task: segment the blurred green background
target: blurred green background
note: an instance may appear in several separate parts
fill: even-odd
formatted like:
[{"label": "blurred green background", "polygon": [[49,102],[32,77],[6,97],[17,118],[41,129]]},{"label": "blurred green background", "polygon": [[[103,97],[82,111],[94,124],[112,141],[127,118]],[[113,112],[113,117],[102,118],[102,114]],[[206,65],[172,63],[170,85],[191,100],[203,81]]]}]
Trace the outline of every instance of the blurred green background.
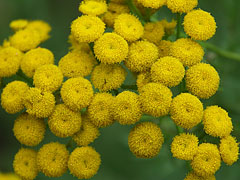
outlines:
[{"label": "blurred green background", "polygon": [[[159,155],[155,158],[147,160],[139,159],[135,158],[129,150],[127,142],[128,134],[132,126],[121,126],[116,123],[112,126],[107,128],[101,129],[101,136],[92,144],[101,155],[102,159],[102,164],[97,175],[91,179],[98,180],[183,180],[188,171],[186,162],[172,157],[169,149],[169,145],[173,136],[176,135],[176,129],[167,116],[166,118],[161,119],[160,125],[165,135],[165,142]],[[11,20],[22,18],[31,20],[39,19],[47,21],[52,27],[51,38],[41,46],[48,48],[55,54],[56,63],[64,55],[68,52],[68,47],[67,38],[70,32],[70,25],[72,20],[79,16],[78,7],[80,0],[0,0],[0,43],[12,33],[8,25]],[[205,57],[213,64],[218,71],[221,77],[221,87],[219,92],[209,100],[204,102],[209,105],[216,104],[228,110],[234,124],[234,130],[232,134],[240,141],[240,62],[221,57],[211,51],[206,51]],[[210,41],[212,43],[224,49],[240,53],[240,0],[199,0],[199,7],[211,13],[215,18],[218,26],[216,34]],[[17,115],[9,115],[0,107],[0,172],[6,172],[13,171],[12,166],[12,161],[15,154],[21,146],[14,137],[12,131],[13,123]],[[226,166],[223,162],[221,168],[216,174],[216,178],[219,180],[223,179],[234,180],[240,179],[240,160],[232,166]],[[58,139],[48,132],[44,140],[39,146],[48,142]],[[54,179],[62,179],[66,180],[77,179],[68,173],[60,178],[51,178]],[[161,19],[168,10],[164,7],[158,15]],[[44,180],[49,178],[40,173],[36,180]],[[60,140],[67,143],[68,138]]]}]

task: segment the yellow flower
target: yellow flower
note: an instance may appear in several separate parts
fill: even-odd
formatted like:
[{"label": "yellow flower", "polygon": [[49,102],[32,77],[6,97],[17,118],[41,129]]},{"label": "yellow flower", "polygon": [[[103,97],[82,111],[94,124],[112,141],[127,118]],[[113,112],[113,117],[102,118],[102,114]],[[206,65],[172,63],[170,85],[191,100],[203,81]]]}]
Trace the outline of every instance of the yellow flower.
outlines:
[{"label": "yellow flower", "polygon": [[61,71],[56,65],[49,64],[41,66],[37,69],[33,77],[33,84],[34,84],[36,88],[40,89],[42,91],[48,91],[53,92],[59,89],[62,83],[63,79],[63,75]]},{"label": "yellow flower", "polygon": [[26,108],[26,112],[39,118],[45,118],[49,116],[52,112],[55,106],[55,99],[54,95],[48,92],[43,92],[39,89],[35,88],[30,88],[26,93],[23,103],[24,104]]},{"label": "yellow flower", "polygon": [[203,119],[204,131],[208,134],[215,137],[220,137],[229,136],[233,128],[232,122],[230,117],[229,117],[227,112],[223,109],[221,108],[216,105],[214,106],[208,106],[204,112]]},{"label": "yellow flower", "polygon": [[107,10],[107,5],[105,1],[87,0],[89,1],[82,1],[82,2],[79,7],[79,11],[83,13],[84,14],[97,16],[102,14],[106,12]]},{"label": "yellow flower", "polygon": [[102,63],[109,64],[118,63],[122,61],[127,57],[128,53],[128,45],[126,41],[120,36],[114,33],[106,33],[96,41],[94,45],[94,52],[96,56]]},{"label": "yellow flower", "polygon": [[94,97],[87,110],[89,119],[96,127],[100,128],[108,126],[114,123],[113,114],[112,112],[113,110],[114,97],[111,94],[107,93],[96,93]]},{"label": "yellow flower", "polygon": [[65,105],[66,105],[71,109],[75,111],[79,111],[83,108],[87,107],[90,103],[93,96],[93,89],[91,84],[88,80],[81,77],[77,77],[79,78],[73,78],[69,79],[63,83],[60,93],[63,101]]},{"label": "yellow flower", "polygon": [[22,60],[21,63],[21,69],[24,73],[24,74],[30,78],[32,78],[34,74],[36,69],[41,66],[47,64],[54,64],[54,57],[53,53],[49,50],[44,48],[37,48],[29,51],[24,55]]},{"label": "yellow flower", "polygon": [[40,119],[30,115],[26,113],[23,113],[15,120],[13,130],[14,135],[18,141],[22,144],[29,146],[35,146],[39,144],[43,139],[45,134],[45,131],[46,127],[43,119]]},{"label": "yellow flower", "polygon": [[107,91],[120,88],[120,87],[123,83],[127,75],[127,73],[126,71],[121,65],[117,64],[109,65],[103,64],[99,64],[99,65],[95,67],[93,71],[91,76],[91,80],[95,88],[97,88],[101,91]]},{"label": "yellow flower", "polygon": [[153,81],[151,81],[151,76],[150,72],[146,71],[147,72],[142,72],[138,74],[137,78],[136,83],[138,90],[139,93],[143,87],[147,84]]},{"label": "yellow flower", "polygon": [[181,134],[174,137],[171,146],[171,151],[173,155],[173,157],[175,157],[182,160],[192,160],[194,156],[197,152],[198,148],[198,138],[194,135],[193,134],[181,133]]},{"label": "yellow flower", "polygon": [[192,128],[201,122],[203,115],[203,106],[200,100],[195,96],[188,93],[181,93],[181,94],[175,97],[172,102],[170,112],[171,118],[176,124],[177,125],[187,129],[191,129]]},{"label": "yellow flower", "polygon": [[17,175],[14,173],[1,173],[0,171],[0,180],[21,180],[21,178]]},{"label": "yellow flower", "polygon": [[125,13],[118,15],[116,19],[115,18],[114,27],[114,32],[115,32],[121,36],[128,41],[131,42],[138,40],[143,35],[144,31],[144,29],[141,23],[138,18],[133,15]]},{"label": "yellow flower", "polygon": [[231,165],[238,160],[239,152],[239,143],[235,142],[237,141],[236,138],[230,135],[230,136],[225,137],[220,140],[221,144],[220,142],[220,146],[219,148],[222,160],[228,165],[230,166]]},{"label": "yellow flower", "polygon": [[71,136],[80,130],[82,120],[81,119],[81,115],[79,112],[75,112],[69,109],[66,105],[62,104],[57,104],[53,112],[49,117],[48,122],[49,127],[52,133],[59,137],[66,137]]},{"label": "yellow flower", "polygon": [[145,7],[156,9],[160,8],[161,7],[166,4],[166,0],[138,0],[139,4],[140,3]]},{"label": "yellow flower", "polygon": [[68,41],[71,45],[71,47],[69,49],[73,52],[77,51],[78,52],[84,52],[90,55],[91,54],[92,56],[92,54],[89,44],[85,42],[78,42],[71,33],[68,37]]},{"label": "yellow flower", "polygon": [[52,143],[45,144],[40,148],[38,153],[37,154],[37,163],[39,170],[47,176],[50,177],[59,177],[63,175],[67,170],[67,165],[69,157],[69,153],[64,144],[61,144],[57,142],[50,142]]},{"label": "yellow flower", "polygon": [[103,34],[105,29],[105,25],[100,18],[99,18],[95,16],[84,15],[80,17],[79,17],[72,22],[71,28],[71,32],[76,40],[80,42],[93,42],[99,38]]},{"label": "yellow flower", "polygon": [[14,172],[23,179],[30,180],[31,180],[35,179],[38,174],[38,169],[36,160],[37,154],[38,153],[34,150],[26,148],[21,148],[17,153],[14,158],[13,164]]},{"label": "yellow flower", "polygon": [[19,19],[11,21],[9,25],[12,30],[16,31],[26,28],[26,27],[28,24],[29,23],[28,20],[24,19]]},{"label": "yellow flower", "polygon": [[184,66],[191,66],[200,63],[200,62],[203,58],[204,54],[204,51],[200,44],[190,39],[186,38],[182,38],[172,43],[172,45],[170,49],[170,55],[177,58],[182,62]]},{"label": "yellow flower", "polygon": [[114,119],[118,121],[120,124],[125,125],[135,124],[138,120],[139,121],[142,115],[142,113],[138,95],[136,93],[129,91],[125,91],[117,95],[114,101],[113,108],[113,115]]},{"label": "yellow flower", "polygon": [[171,55],[170,54],[170,50],[173,43],[170,41],[164,40],[162,40],[158,42],[157,45],[159,52],[159,57],[163,57]]},{"label": "yellow flower", "polygon": [[164,33],[164,28],[163,24],[159,21],[160,22],[150,22],[145,24],[144,27],[144,33],[142,38],[148,40],[148,41],[156,44],[157,42],[161,41],[163,36],[164,36],[165,32]]},{"label": "yellow flower", "polygon": [[168,35],[170,35],[174,33],[175,28],[177,24],[176,20],[172,19],[169,23],[166,19],[164,19],[160,21],[164,28],[165,33]]},{"label": "yellow flower", "polygon": [[192,171],[189,173],[188,174],[184,179],[185,180],[216,180],[215,176],[213,175],[211,175],[207,177],[202,177],[195,174],[194,171]]},{"label": "yellow flower", "polygon": [[198,5],[198,0],[166,0],[166,4],[169,9],[174,13],[186,13],[190,11]]},{"label": "yellow flower", "polygon": [[196,154],[191,162],[191,166],[194,172],[199,176],[207,177],[210,176],[214,175],[216,171],[220,168],[221,163],[221,159],[219,151],[216,145],[208,143],[203,143],[199,145],[198,150]]},{"label": "yellow flower", "polygon": [[211,38],[215,33],[216,31],[216,23],[214,17],[209,13],[199,9],[198,10],[194,10],[190,12],[185,15],[183,24],[184,26],[184,30],[188,36],[189,35],[192,39],[197,40],[207,40]]},{"label": "yellow flower", "polygon": [[181,83],[182,79],[183,79],[185,74],[185,70],[183,64],[176,58],[170,56],[166,56],[166,57],[161,58],[152,65],[151,70],[151,80],[152,78],[153,82],[160,83],[166,86],[171,87],[177,86],[177,85]]},{"label": "yellow flower", "polygon": [[189,92],[190,92],[198,97],[203,99],[207,99],[214,95],[218,89],[220,79],[218,74],[214,67],[211,66],[211,65],[203,63],[200,63],[190,67],[186,72],[186,76],[185,78],[186,82],[186,86]]},{"label": "yellow flower", "polygon": [[10,83],[3,89],[1,96],[1,105],[2,107],[7,113],[14,114],[24,109],[24,105],[23,103],[24,97],[29,88],[27,84],[24,82],[18,81],[14,81]]},{"label": "yellow flower", "polygon": [[128,143],[130,150],[136,157],[141,158],[151,158],[157,156],[161,148],[164,141],[164,139],[161,130],[155,123],[149,122],[144,122],[136,125],[130,132],[128,138]]},{"label": "yellow flower", "polygon": [[172,99],[172,93],[170,89],[165,86],[161,84],[155,83],[148,83],[141,89],[140,96],[139,96],[142,107],[143,112],[144,112],[151,115],[155,117],[164,116],[168,114],[169,112]]},{"label": "yellow flower", "polygon": [[22,59],[23,55],[23,53],[17,49],[12,47],[8,47],[0,49],[0,77],[9,77],[15,74],[16,74],[19,69],[20,63]]},{"label": "yellow flower", "polygon": [[72,174],[78,178],[81,179],[89,179],[95,175],[100,167],[101,161],[100,155],[96,150],[89,146],[85,146],[87,147],[79,147],[75,149],[74,150],[71,154],[69,158],[68,165],[71,175]]},{"label": "yellow flower", "polygon": [[152,65],[158,58],[159,57],[158,50],[157,46],[147,41],[138,41],[136,42],[131,44],[129,50],[129,55],[127,60],[126,58],[125,64],[130,70],[136,72],[140,72],[145,71],[151,68]]}]

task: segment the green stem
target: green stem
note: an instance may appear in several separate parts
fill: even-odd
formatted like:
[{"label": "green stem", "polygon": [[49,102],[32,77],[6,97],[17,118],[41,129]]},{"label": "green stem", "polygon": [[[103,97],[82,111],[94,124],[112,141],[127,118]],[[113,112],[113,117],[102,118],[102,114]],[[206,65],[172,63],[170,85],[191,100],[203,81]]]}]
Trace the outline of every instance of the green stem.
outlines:
[{"label": "green stem", "polygon": [[143,25],[146,23],[142,14],[141,13],[135,5],[132,0],[125,0],[125,1],[127,4],[130,10],[133,14],[137,16]]},{"label": "green stem", "polygon": [[178,134],[183,133],[184,132],[183,128],[180,127],[176,125],[176,127]]},{"label": "green stem", "polygon": [[177,29],[176,36],[176,40],[180,38],[181,26],[181,14],[179,13],[176,14],[177,22]]},{"label": "green stem", "polygon": [[137,90],[138,89],[136,85],[122,85],[121,87],[122,89],[126,89]]}]

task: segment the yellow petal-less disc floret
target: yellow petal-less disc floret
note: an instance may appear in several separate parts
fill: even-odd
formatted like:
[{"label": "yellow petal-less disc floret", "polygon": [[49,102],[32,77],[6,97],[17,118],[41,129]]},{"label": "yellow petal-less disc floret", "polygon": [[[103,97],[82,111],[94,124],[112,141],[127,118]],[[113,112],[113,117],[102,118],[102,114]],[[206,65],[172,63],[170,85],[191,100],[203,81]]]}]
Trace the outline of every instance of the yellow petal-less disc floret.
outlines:
[{"label": "yellow petal-less disc floret", "polygon": [[107,10],[107,3],[104,1],[89,0],[87,1],[82,1],[82,2],[79,7],[79,11],[83,13],[84,14],[96,16],[100,15],[106,12]]},{"label": "yellow petal-less disc floret", "polygon": [[198,9],[199,10],[194,10],[188,13],[187,14],[184,18],[184,22],[183,23],[184,27],[184,31],[185,31],[187,35],[189,35],[192,39],[197,40],[207,40],[211,38],[215,33],[216,31],[216,23],[214,17],[209,13],[205,11]]},{"label": "yellow petal-less disc floret", "polygon": [[29,21],[25,19],[19,19],[11,21],[9,25],[12,30],[17,31],[23,29],[28,25]]},{"label": "yellow petal-less disc floret", "polygon": [[39,170],[47,176],[50,177],[59,177],[63,175],[67,170],[67,165],[69,157],[69,153],[64,144],[61,144],[57,142],[50,142],[52,143],[45,144],[40,148],[37,154],[37,163]]},{"label": "yellow petal-less disc floret", "polygon": [[229,136],[222,138],[220,141],[220,146],[219,148],[222,160],[229,166],[236,162],[238,160],[239,152],[239,143],[237,143],[237,141],[235,137],[231,136]]},{"label": "yellow petal-less disc floret", "polygon": [[159,21],[160,22],[150,22],[145,24],[144,27],[144,33],[142,38],[148,41],[156,44],[157,43],[162,40],[163,35],[164,37],[165,31],[164,33],[164,28],[163,24]]},{"label": "yellow petal-less disc floret", "polygon": [[16,74],[19,69],[20,65],[20,63],[23,57],[23,53],[17,49],[12,47],[8,47],[0,49],[0,77],[9,77],[15,74]]},{"label": "yellow petal-less disc floret", "polygon": [[188,93],[181,93],[181,94],[175,97],[172,102],[170,112],[171,118],[175,123],[177,125],[182,127],[183,128],[190,129],[192,128],[201,122],[203,115],[203,106],[200,100],[195,96]]},{"label": "yellow petal-less disc floret", "polygon": [[219,108],[216,104],[215,106],[208,106],[204,112],[203,119],[204,131],[208,134],[215,137],[222,137],[230,135],[231,131],[232,131],[233,127],[231,119],[228,115],[227,111],[226,111],[220,107]]},{"label": "yellow petal-less disc floret", "polygon": [[214,95],[218,89],[220,81],[220,78],[217,71],[216,72],[215,68],[208,64],[202,63],[200,63],[190,67],[186,72],[186,76],[185,78],[186,82],[186,86],[189,92],[190,92],[198,97],[202,99],[207,99]]},{"label": "yellow petal-less disc floret", "polygon": [[45,131],[46,127],[43,119],[40,119],[30,115],[26,113],[23,113],[15,120],[13,129],[14,135],[18,141],[22,144],[29,146],[35,146],[39,144],[43,139],[45,134]]},{"label": "yellow petal-less disc floret", "polygon": [[73,111],[69,109],[66,105],[62,104],[57,104],[53,112],[49,117],[48,122],[49,127],[52,133],[59,137],[66,137],[71,136],[80,130],[82,120],[81,119],[81,114],[78,112]]},{"label": "yellow petal-less disc floret", "polygon": [[138,2],[142,4],[144,7],[150,8],[157,9],[163,6],[164,4],[165,6],[166,0],[138,0]]},{"label": "yellow petal-less disc floret", "polygon": [[33,77],[33,84],[34,84],[36,88],[40,89],[42,91],[48,91],[53,92],[59,89],[62,83],[63,79],[63,75],[60,69],[55,65],[51,64],[47,64],[42,66],[37,69]]},{"label": "yellow petal-less disc floret", "polygon": [[37,48],[29,51],[24,55],[22,60],[21,63],[21,69],[24,73],[24,74],[30,78],[32,78],[34,74],[36,69],[41,66],[47,64],[54,64],[54,57],[53,53],[49,50],[44,48]]},{"label": "yellow petal-less disc floret", "polygon": [[198,5],[198,0],[166,0],[166,4],[169,9],[174,13],[186,13],[190,11]]},{"label": "yellow petal-less disc floret", "polygon": [[170,41],[164,40],[162,40],[158,42],[157,45],[159,52],[159,57],[171,56],[170,55],[170,50],[173,43]]},{"label": "yellow petal-less disc floret", "polygon": [[79,17],[72,22],[71,28],[71,32],[76,40],[80,42],[89,42],[87,43],[93,42],[99,38],[103,34],[105,29],[105,25],[103,21],[99,18],[95,16],[84,15],[80,17]]},{"label": "yellow petal-less disc floret", "polygon": [[146,71],[151,68],[152,64],[158,59],[159,55],[157,46],[147,41],[138,41],[130,45],[128,59],[126,59],[125,64],[131,71],[138,72]]},{"label": "yellow petal-less disc floret", "polygon": [[175,157],[182,160],[192,160],[194,156],[197,152],[198,148],[198,138],[194,135],[193,134],[181,133],[181,134],[174,137],[172,142],[171,145],[171,151],[173,155],[173,157]]},{"label": "yellow petal-less disc floret", "polygon": [[75,111],[79,111],[83,108],[87,107],[90,103],[93,96],[93,89],[91,84],[88,80],[81,77],[77,77],[79,78],[73,78],[69,79],[63,83],[60,93],[63,101],[69,108]]},{"label": "yellow petal-less disc floret", "polygon": [[160,83],[166,86],[171,87],[177,86],[177,85],[181,83],[182,79],[183,79],[185,74],[185,70],[183,64],[176,58],[168,56],[161,58],[152,65],[151,70],[151,78],[153,82]]},{"label": "yellow petal-less disc floret", "polygon": [[155,117],[164,116],[168,114],[169,112],[172,99],[172,93],[170,89],[165,86],[161,84],[155,83],[148,83],[141,89],[140,96],[139,96],[142,107],[143,112],[144,112],[151,115]]},{"label": "yellow petal-less disc floret", "polygon": [[172,43],[172,45],[170,49],[170,55],[177,58],[182,62],[184,66],[191,66],[200,63],[200,62],[203,58],[204,54],[204,51],[200,44],[190,39],[186,38],[182,38]]},{"label": "yellow petal-less disc floret", "polygon": [[114,32],[115,32],[121,36],[128,41],[131,42],[135,41],[142,37],[143,33],[144,33],[144,29],[141,23],[138,18],[133,15],[125,13],[122,14],[121,14],[115,19],[114,26]]},{"label": "yellow petal-less disc floret", "polygon": [[100,166],[101,162],[100,154],[93,148],[89,146],[85,146],[87,147],[79,147],[75,149],[74,150],[71,154],[69,158],[68,165],[71,175],[72,174],[78,178],[81,179],[89,179],[94,176],[97,172]]},{"label": "yellow petal-less disc floret", "polygon": [[139,73],[137,77],[136,83],[138,90],[138,92],[140,92],[142,88],[143,87],[147,84],[151,82],[152,82],[151,77],[151,73],[147,71],[145,72]]},{"label": "yellow petal-less disc floret", "polygon": [[136,157],[141,158],[151,158],[157,156],[161,148],[164,141],[163,135],[160,128],[154,123],[150,122],[144,122],[136,125],[130,132],[128,138],[128,143],[130,150]]},{"label": "yellow petal-less disc floret", "polygon": [[24,105],[23,101],[26,94],[29,88],[27,84],[25,82],[19,81],[14,81],[10,83],[3,89],[1,96],[1,105],[2,107],[7,113],[14,114],[24,109]]},{"label": "yellow petal-less disc floret", "polygon": [[103,64],[99,64],[99,65],[95,67],[93,71],[91,76],[91,80],[95,88],[97,88],[101,91],[107,91],[120,88],[121,84],[122,85],[126,78],[127,74],[126,70],[120,65],[118,64],[109,65]]},{"label": "yellow petal-less disc floret", "polygon": [[125,125],[135,124],[138,120],[139,121],[142,115],[142,113],[138,95],[136,93],[129,91],[125,91],[117,95],[114,101],[113,109],[113,113],[114,119],[118,121],[120,124]]},{"label": "yellow petal-less disc floret", "polygon": [[103,63],[108,64],[119,63],[125,59],[127,57],[128,53],[128,43],[120,36],[114,33],[106,33],[96,41],[94,45],[94,52],[97,58]]},{"label": "yellow petal-less disc floret", "polygon": [[21,148],[16,154],[14,158],[13,164],[14,172],[23,179],[30,180],[31,180],[35,179],[38,174],[38,170],[36,158],[37,156],[37,152],[34,150],[26,148]]},{"label": "yellow petal-less disc floret", "polygon": [[194,174],[194,171],[191,171],[191,172],[187,174],[187,176],[183,179],[186,180],[216,180],[215,176],[213,175],[212,175],[205,177],[198,176],[195,172]]},{"label": "yellow petal-less disc floret", "polygon": [[220,168],[221,163],[221,159],[219,151],[217,145],[208,143],[203,143],[199,145],[198,150],[196,154],[191,162],[191,166],[194,172],[199,176],[208,177],[214,175],[216,171]]}]

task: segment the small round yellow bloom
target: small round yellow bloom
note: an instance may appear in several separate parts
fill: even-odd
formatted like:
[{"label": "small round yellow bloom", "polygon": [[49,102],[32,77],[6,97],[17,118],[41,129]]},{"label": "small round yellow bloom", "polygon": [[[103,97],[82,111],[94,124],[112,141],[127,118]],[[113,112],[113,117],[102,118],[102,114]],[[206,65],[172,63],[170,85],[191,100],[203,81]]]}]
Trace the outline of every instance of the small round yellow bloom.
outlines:
[{"label": "small round yellow bloom", "polygon": [[171,151],[173,155],[173,157],[175,157],[182,160],[192,160],[194,156],[197,152],[198,148],[198,138],[194,135],[193,134],[181,133],[181,134],[174,137],[172,142],[171,145]]},{"label": "small round yellow bloom", "polygon": [[157,46],[159,50],[159,57],[171,56],[170,55],[170,50],[173,43],[170,41],[164,40],[162,40],[158,42],[157,45]]},{"label": "small round yellow bloom", "polygon": [[93,42],[99,38],[104,33],[105,29],[105,25],[103,21],[99,18],[95,16],[84,15],[80,17],[79,17],[72,22],[71,28],[71,32],[76,40],[80,42],[89,42],[87,43]]},{"label": "small round yellow bloom", "polygon": [[67,170],[67,165],[69,157],[69,153],[64,144],[61,144],[57,142],[50,142],[52,143],[45,144],[40,148],[37,154],[37,164],[39,168],[39,170],[49,177],[59,177],[63,175]]},{"label": "small round yellow bloom", "polygon": [[107,10],[107,3],[104,1],[89,0],[87,1],[82,1],[82,2],[79,7],[79,11],[83,13],[84,14],[96,16],[100,15],[106,12]]},{"label": "small round yellow bloom", "polygon": [[143,87],[147,84],[153,81],[151,79],[151,73],[147,71],[145,72],[139,73],[137,77],[136,84],[137,84],[138,92],[140,92],[142,88]]},{"label": "small round yellow bloom", "polygon": [[217,145],[212,144],[208,143],[203,143],[199,145],[198,150],[196,154],[191,162],[191,166],[193,170],[198,176],[207,177],[214,175],[216,171],[220,168],[221,163],[221,159],[219,151]]},{"label": "small round yellow bloom", "polygon": [[149,41],[150,42],[155,43],[155,44],[160,41],[161,41],[163,36],[164,36],[165,32],[164,33],[164,28],[163,24],[159,21],[160,22],[150,22],[145,24],[144,27],[144,33],[142,38]]},{"label": "small round yellow bloom", "polygon": [[185,70],[183,64],[176,58],[168,56],[161,58],[152,65],[151,70],[151,78],[153,82],[160,83],[164,85],[169,87],[173,87],[179,85],[184,77],[185,73]]},{"label": "small round yellow bloom", "polygon": [[136,42],[131,44],[129,50],[129,54],[128,59],[125,60],[125,65],[132,71],[136,72],[140,72],[145,71],[151,68],[152,64],[158,59],[159,55],[157,46],[147,41],[138,41]]},{"label": "small round yellow bloom", "polygon": [[161,148],[164,141],[163,135],[160,128],[154,123],[150,122],[144,122],[136,125],[130,132],[128,138],[128,143],[130,150],[136,157],[141,158],[151,158],[157,156]]},{"label": "small round yellow bloom", "polygon": [[9,25],[12,30],[17,31],[25,28],[28,24],[29,23],[28,20],[24,19],[19,19],[11,21]]},{"label": "small round yellow bloom", "polygon": [[156,9],[160,8],[161,7],[166,4],[166,0],[138,0],[139,4],[140,3],[145,7]]},{"label": "small round yellow bloom", "polygon": [[25,148],[21,148],[17,153],[14,158],[13,164],[14,172],[23,179],[30,180],[31,180],[35,179],[38,174],[38,170],[36,158],[37,156],[37,152],[31,149]]},{"label": "small round yellow bloom", "polygon": [[21,63],[21,69],[24,73],[24,74],[30,78],[32,78],[34,74],[36,69],[41,66],[47,64],[54,64],[54,57],[53,53],[49,50],[44,48],[37,48],[29,51],[24,55],[22,60]]},{"label": "small round yellow bloom", "polygon": [[91,84],[88,80],[81,77],[77,77],[79,78],[72,78],[63,83],[60,93],[63,101],[69,108],[75,111],[79,111],[83,108],[87,107],[90,103],[93,96],[93,89]]},{"label": "small round yellow bloom", "polygon": [[49,117],[48,122],[49,127],[52,133],[59,137],[66,137],[71,136],[80,130],[82,120],[81,119],[81,115],[79,112],[75,112],[69,109],[66,105],[62,104],[57,104],[53,112]]},{"label": "small round yellow bloom", "polygon": [[80,179],[89,179],[94,176],[97,172],[100,166],[101,162],[100,154],[93,148],[89,146],[85,146],[87,147],[79,147],[75,149],[74,150],[70,155],[68,163],[68,167],[70,171],[70,173]]},{"label": "small round yellow bloom", "polygon": [[29,87],[28,86],[25,82],[19,81],[14,81],[10,83],[3,89],[1,96],[1,105],[2,107],[7,113],[14,114],[24,109],[24,106],[23,101],[27,91],[28,91]]},{"label": "small round yellow bloom", "polygon": [[239,143],[235,142],[237,141],[235,137],[231,136],[228,136],[223,138],[220,140],[221,144],[220,142],[220,146],[219,148],[222,160],[228,165],[230,166],[231,165],[238,160],[239,152]]},{"label": "small round yellow bloom", "polygon": [[183,24],[184,26],[184,30],[188,36],[189,35],[192,39],[197,40],[207,40],[211,38],[215,33],[216,31],[216,23],[214,17],[209,13],[199,9],[198,10],[194,10],[190,12],[185,15]]},{"label": "small round yellow bloom", "polygon": [[182,62],[184,66],[192,66],[199,63],[203,59],[204,53],[204,51],[200,44],[190,39],[186,38],[182,38],[172,43],[172,45],[170,49],[170,55],[177,58]]},{"label": "small round yellow bloom", "polygon": [[14,173],[1,173],[0,171],[0,180],[21,180],[21,178],[17,175]]},{"label": "small round yellow bloom", "polygon": [[96,41],[94,45],[94,52],[96,56],[102,63],[109,64],[118,63],[122,61],[127,57],[128,53],[128,45],[126,41],[120,36],[114,33],[106,33]]},{"label": "small round yellow bloom", "polygon": [[189,173],[188,174],[184,179],[185,180],[216,180],[215,176],[213,175],[208,176],[206,177],[202,177],[195,174],[194,171],[192,171]]},{"label": "small round yellow bloom", "polygon": [[200,100],[195,96],[188,93],[181,93],[181,94],[175,97],[172,102],[170,111],[171,119],[179,126],[187,129],[191,129],[192,128],[201,122],[203,115],[203,106]]},{"label": "small round yellow bloom", "polygon": [[190,92],[198,97],[203,99],[207,99],[214,95],[218,89],[219,85],[220,78],[217,71],[216,72],[215,68],[208,64],[202,63],[200,63],[190,67],[186,72],[186,76],[185,78],[186,82],[186,86],[189,92]]},{"label": "small round yellow bloom", "polygon": [[20,65],[20,63],[23,57],[23,53],[17,49],[12,47],[8,47],[0,49],[0,77],[9,77],[15,74],[16,74],[19,69]]},{"label": "small round yellow bloom", "polygon": [[204,112],[203,119],[204,131],[208,134],[215,137],[220,137],[229,136],[233,128],[232,122],[230,117],[228,115],[227,111],[226,111],[220,107],[216,106],[208,106]]},{"label": "small round yellow bloom", "polygon": [[107,91],[120,88],[120,87],[123,83],[124,82],[127,75],[127,73],[126,71],[121,65],[117,64],[109,65],[103,64],[99,64],[99,65],[95,67],[93,71],[91,76],[91,80],[95,88],[99,89],[101,91]]},{"label": "small round yellow bloom", "polygon": [[45,131],[46,127],[43,119],[40,119],[30,115],[26,113],[23,113],[15,120],[13,129],[14,135],[18,141],[22,144],[29,146],[35,146],[39,144],[43,139],[45,134]]},{"label": "small round yellow bloom", "polygon": [[170,89],[165,86],[161,84],[155,83],[148,83],[141,89],[140,96],[139,96],[142,107],[143,112],[144,112],[151,115],[155,117],[164,116],[168,114],[169,112],[172,99],[172,93]]},{"label": "small round yellow bloom", "polygon": [[115,19],[114,26],[114,32],[115,32],[121,36],[128,41],[131,42],[135,41],[142,37],[143,33],[144,33],[144,29],[141,23],[138,18],[133,15],[125,13],[122,14],[121,14]]},{"label": "small round yellow bloom", "polygon": [[190,11],[198,5],[198,0],[166,0],[166,4],[169,9],[174,13],[186,13]]}]

